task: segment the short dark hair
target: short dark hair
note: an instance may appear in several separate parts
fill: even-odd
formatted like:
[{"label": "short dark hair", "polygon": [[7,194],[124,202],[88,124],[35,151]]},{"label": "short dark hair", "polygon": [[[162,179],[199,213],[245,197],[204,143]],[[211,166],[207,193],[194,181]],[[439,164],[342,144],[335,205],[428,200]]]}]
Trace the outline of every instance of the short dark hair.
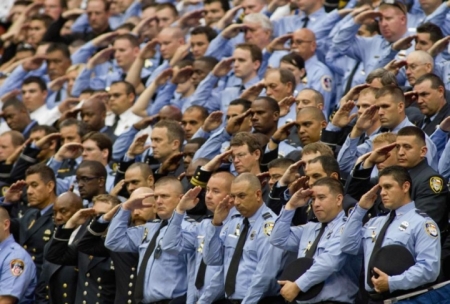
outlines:
[{"label": "short dark hair", "polygon": [[416,29],[417,33],[428,33],[430,36],[430,40],[434,43],[443,38],[444,38],[444,35],[440,27],[430,22],[429,22],[419,25]]},{"label": "short dark hair", "polygon": [[47,54],[57,51],[60,51],[63,55],[66,58],[70,59],[71,57],[70,51],[67,45],[63,43],[57,42],[51,42],[48,47],[46,51],[46,55]]},{"label": "short dark hair", "polygon": [[107,176],[107,172],[105,166],[99,162],[98,161],[90,160],[85,160],[81,162],[81,163],[78,167],[77,171],[79,170],[87,167],[90,168],[92,173],[98,178],[104,178],[106,181]]},{"label": "short dark hair", "polygon": [[146,163],[140,162],[135,162],[137,163],[133,163],[127,170],[133,169],[135,168],[139,168],[143,177],[146,179],[151,175],[152,177],[153,175],[153,171],[152,171],[150,166]]},{"label": "short dark hair", "polygon": [[183,144],[185,135],[184,131],[179,122],[171,120],[163,120],[158,122],[154,125],[153,129],[158,128],[166,128],[167,130],[167,134],[169,141],[171,141],[178,140],[180,144],[180,149]]},{"label": "short dark hair", "polygon": [[125,40],[129,41],[131,46],[134,47],[139,47],[139,43],[138,38],[134,35],[130,33],[123,33],[125,34],[118,35],[114,40],[114,42],[118,40]]},{"label": "short dark hair", "polygon": [[193,106],[189,106],[184,112],[185,113],[190,112],[195,110],[200,111],[201,115],[201,117],[203,120],[207,118],[209,114],[207,109],[205,107],[197,105],[191,105]]},{"label": "short dark hair", "polygon": [[48,28],[53,22],[54,21],[49,15],[45,14],[37,14],[30,17],[29,21],[39,21],[43,22],[46,28],[48,29]]},{"label": "short dark hair", "polygon": [[410,192],[411,194],[412,186],[412,180],[407,168],[402,167],[397,165],[393,166],[390,166],[383,169],[379,172],[378,176],[379,180],[382,176],[392,176],[395,181],[401,186],[407,181],[410,185]]},{"label": "short dark hair", "polygon": [[248,100],[240,98],[239,98],[231,101],[229,105],[231,106],[231,105],[235,106],[240,105],[244,108],[244,112],[251,108],[251,106],[252,102]]},{"label": "short dark hair", "polygon": [[431,88],[434,89],[438,89],[439,87],[443,87],[444,89],[444,97],[445,95],[445,85],[440,77],[432,73],[428,73],[421,76],[416,80],[415,85],[420,84],[428,80],[429,81],[431,82]]},{"label": "short dark hair", "polygon": [[39,87],[41,91],[47,91],[47,86],[45,81],[41,78],[37,76],[31,76],[26,78],[25,78],[22,84],[22,88],[25,85],[30,85],[28,84],[36,83]]},{"label": "short dark hair", "polygon": [[405,99],[403,91],[397,86],[385,86],[377,91],[375,98],[377,98],[376,99],[387,96],[391,96],[393,101],[397,103],[401,102],[405,103]]},{"label": "short dark hair", "polygon": [[208,41],[210,42],[215,38],[217,37],[217,32],[211,28],[207,26],[196,26],[191,32],[191,36],[196,35],[204,34],[207,38]]},{"label": "short dark hair", "polygon": [[45,135],[54,134],[52,133],[57,133],[57,129],[52,126],[46,125],[36,125],[31,129],[30,134],[36,132],[40,131],[44,131]]},{"label": "short dark hair", "polygon": [[321,104],[325,105],[324,100],[324,98],[321,92],[312,88],[306,88],[301,91],[309,91],[313,93],[314,102],[317,104]]},{"label": "short dark hair", "polygon": [[125,87],[125,91],[127,95],[132,94],[135,96],[136,96],[136,92],[134,86],[129,82],[124,80],[121,80],[117,81],[113,81],[111,84],[111,86],[117,84],[123,84]]},{"label": "short dark hair", "polygon": [[316,180],[315,182],[311,187],[311,188],[315,186],[325,186],[329,188],[330,192],[336,195],[344,195],[344,188],[341,182],[338,180],[331,177],[327,177]]},{"label": "short dark hair", "polygon": [[304,146],[302,153],[303,155],[310,154],[314,154],[318,152],[322,155],[334,156],[334,154],[331,148],[326,144],[322,142],[313,142],[315,143],[310,143]]},{"label": "short dark hair", "polygon": [[91,2],[92,1],[100,1],[104,4],[105,8],[105,11],[109,11],[110,7],[110,2],[106,0],[88,0],[87,3]]},{"label": "short dark hair", "polygon": [[278,103],[274,98],[267,96],[260,96],[256,98],[255,101],[258,100],[262,100],[266,102],[267,104],[267,109],[271,110],[273,112],[280,112],[280,107]]},{"label": "short dark hair", "polygon": [[127,30],[131,32],[134,28],[135,26],[136,25],[130,22],[126,22],[120,25],[120,26],[115,29],[117,30],[122,29]]},{"label": "short dark hair", "polygon": [[28,115],[28,111],[23,102],[19,100],[16,98],[11,98],[9,99],[3,103],[2,110],[3,112],[6,108],[10,107],[14,107],[17,110],[26,112]]},{"label": "short dark hair", "polygon": [[178,11],[175,6],[171,3],[161,3],[156,6],[156,11],[159,11],[167,8],[171,10],[174,16],[178,16],[179,15]]},{"label": "short dark hair", "polygon": [[25,139],[21,132],[10,130],[0,134],[0,136],[9,135],[10,135],[11,139],[11,141],[14,147],[17,147],[21,145],[25,142]]},{"label": "short dark hair", "polygon": [[338,175],[339,180],[340,178],[340,169],[339,164],[335,158],[331,156],[327,155],[321,155],[309,161],[309,163],[321,163],[322,167],[324,171],[327,175],[329,177],[333,173],[337,173]]},{"label": "short dark hair", "polygon": [[250,52],[252,61],[259,61],[261,65],[262,64],[262,60],[263,58],[261,49],[257,46],[253,44],[249,43],[240,43],[235,46],[235,49],[241,49],[246,50]]},{"label": "short dark hair", "polygon": [[279,69],[280,79],[281,83],[286,84],[290,82],[292,85],[291,93],[293,94],[295,90],[296,86],[296,80],[294,74],[290,71],[286,69]]},{"label": "short dark hair", "polygon": [[34,174],[38,174],[41,180],[46,184],[50,182],[54,182],[54,193],[56,193],[56,179],[54,171],[43,163],[39,163],[28,168],[25,173],[26,177],[27,177]]},{"label": "short dark hair", "polygon": [[278,158],[273,160],[268,163],[268,169],[275,168],[279,168],[286,169],[295,162],[291,159],[285,158]]},{"label": "short dark hair", "polygon": [[97,202],[109,202],[114,206],[118,205],[121,203],[120,199],[115,196],[108,194],[102,194],[95,196],[92,200],[94,204]]},{"label": "short dark hair", "polygon": [[112,153],[112,147],[113,145],[111,140],[106,134],[98,132],[89,132],[89,133],[85,135],[82,139],[82,143],[88,140],[90,140],[94,141],[100,150],[108,149],[108,156],[107,161],[109,162],[111,161]]},{"label": "short dark hair", "polygon": [[217,2],[221,3],[221,6],[222,8],[225,12],[229,10],[230,9],[230,5],[228,0],[205,0],[203,5],[210,4]]},{"label": "short dark hair", "polygon": [[413,136],[417,138],[422,145],[426,145],[426,138],[425,134],[423,130],[415,126],[406,126],[399,130],[397,134],[397,138],[401,136]]},{"label": "short dark hair", "polygon": [[366,78],[366,83],[371,83],[376,79],[380,79],[381,84],[384,86],[398,86],[398,83],[395,74],[389,71],[382,68],[378,68],[370,72]]},{"label": "short dark hair", "polygon": [[246,132],[240,132],[236,134],[235,134],[231,140],[230,141],[230,147],[237,146],[242,146],[247,145],[250,153],[254,153],[258,149],[261,153],[261,157],[262,155],[262,148],[259,142],[253,134]]},{"label": "short dark hair", "polygon": [[197,61],[205,62],[208,67],[208,69],[212,71],[215,66],[219,61],[215,58],[211,56],[204,56],[194,60]]},{"label": "short dark hair", "polygon": [[285,55],[281,58],[280,62],[284,62],[292,65],[298,68],[298,69],[302,69],[305,68],[305,62],[303,58],[297,53],[296,52],[292,52]]},{"label": "short dark hair", "polygon": [[65,127],[76,126],[78,135],[82,138],[83,137],[89,132],[88,126],[82,121],[78,120],[74,118],[70,118],[63,121],[59,124],[59,128],[60,130]]},{"label": "short dark hair", "polygon": [[187,141],[187,144],[196,144],[200,147],[199,148],[206,142],[206,139],[202,137],[195,137],[197,138],[193,138]]}]

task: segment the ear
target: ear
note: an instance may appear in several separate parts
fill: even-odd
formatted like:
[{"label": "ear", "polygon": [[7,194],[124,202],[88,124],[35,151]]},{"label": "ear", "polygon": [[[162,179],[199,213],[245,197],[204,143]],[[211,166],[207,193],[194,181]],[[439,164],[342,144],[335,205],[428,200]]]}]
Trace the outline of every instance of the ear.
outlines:
[{"label": "ear", "polygon": [[181,145],[179,140],[176,139],[172,141],[172,147],[174,150],[178,150],[181,149]]},{"label": "ear", "polygon": [[149,175],[147,179],[148,187],[153,188],[154,184],[154,177],[153,175]]},{"label": "ear", "polygon": [[421,146],[420,155],[422,158],[426,157],[426,156],[428,149],[426,145],[422,147]]},{"label": "ear", "polygon": [[324,103],[320,103],[316,106],[321,110],[323,110],[324,105],[322,104]]},{"label": "ear", "polygon": [[56,186],[55,183],[56,182],[50,181],[46,184],[46,187],[48,191],[48,193],[54,192],[55,186]]},{"label": "ear", "polygon": [[325,129],[327,125],[327,124],[326,120],[325,120],[321,122],[321,125],[322,129]]},{"label": "ear", "polygon": [[136,96],[134,94],[130,93],[128,96],[129,103],[132,104],[134,103],[135,99]]},{"label": "ear", "polygon": [[45,101],[46,100],[48,96],[48,91],[46,90],[43,91],[44,97]]},{"label": "ear", "polygon": [[411,186],[409,182],[404,182],[402,186],[403,192],[405,193],[409,193],[410,188]]},{"label": "ear", "polygon": [[106,178],[102,177],[101,177],[97,180],[99,180],[99,185],[100,187],[104,187],[106,182]]},{"label": "ear", "polygon": [[253,153],[257,158],[259,161],[261,157],[261,150],[258,149],[253,152]]},{"label": "ear", "polygon": [[334,179],[339,180],[339,176],[337,172],[332,172],[330,176],[330,177]]},{"label": "ear", "polygon": [[305,68],[301,68],[303,69],[300,69],[300,74],[302,79],[306,74],[306,72]]},{"label": "ear", "polygon": [[431,73],[433,71],[433,67],[431,63],[426,63],[425,65],[428,73]]},{"label": "ear", "polygon": [[274,113],[273,111],[273,115],[274,121],[278,121],[280,116],[280,115],[279,111],[275,111]]},{"label": "ear", "polygon": [[262,198],[262,190],[260,189],[258,189],[255,194],[257,194],[255,195],[259,198]]},{"label": "ear", "polygon": [[253,60],[253,67],[255,71],[258,71],[261,65],[261,62],[259,60],[255,60],[254,62]]},{"label": "ear", "polygon": [[336,198],[337,200],[337,206],[342,207],[343,203],[343,196],[344,195],[340,194],[339,195],[338,194]]},{"label": "ear", "polygon": [[397,112],[404,112],[405,110],[405,103],[403,102],[399,102],[398,105],[398,109],[399,111]]},{"label": "ear", "polygon": [[101,150],[102,157],[105,159],[108,159],[108,155],[109,153],[108,149],[105,149]]}]

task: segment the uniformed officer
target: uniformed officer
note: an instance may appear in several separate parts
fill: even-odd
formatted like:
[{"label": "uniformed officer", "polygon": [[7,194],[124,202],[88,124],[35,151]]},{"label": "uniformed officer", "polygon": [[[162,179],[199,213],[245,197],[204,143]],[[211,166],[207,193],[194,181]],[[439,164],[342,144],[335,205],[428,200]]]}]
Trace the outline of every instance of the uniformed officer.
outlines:
[{"label": "uniformed officer", "polygon": [[223,282],[223,266],[207,266],[203,260],[203,249],[204,245],[206,228],[210,225],[212,215],[207,216],[204,220],[197,224],[190,225],[187,229],[180,229],[187,210],[194,208],[200,200],[196,197],[202,192],[202,188],[206,188],[205,201],[208,210],[213,214],[217,206],[230,191],[231,183],[235,176],[228,172],[222,172],[214,173],[202,170],[199,168],[194,175],[195,184],[202,185],[202,187],[198,186],[188,191],[182,198],[178,204],[168,226],[167,231],[162,243],[163,250],[172,251],[178,254],[183,253],[195,254],[195,262],[193,266],[193,270],[189,274],[190,278],[188,288],[188,303],[211,303],[224,297]]},{"label": "uniformed officer", "polygon": [[[188,256],[183,254],[174,255],[162,249],[161,243],[167,229],[167,222],[184,192],[182,185],[175,177],[166,176],[159,179],[155,184],[155,193],[135,193],[120,207],[118,212],[112,220],[106,236],[105,245],[108,249],[117,252],[139,252],[139,262],[134,293],[136,303],[182,303],[186,303],[186,295],[188,283],[187,278],[187,272]],[[154,197],[158,216],[161,219],[136,227],[127,227],[131,211],[145,207],[149,207],[149,203],[145,199],[149,197]],[[189,225],[184,222],[183,228]]]},{"label": "uniformed officer", "polygon": [[[68,266],[50,263],[46,260],[44,260],[41,275],[36,288],[35,297],[36,304],[60,303],[69,304],[74,304],[75,300],[78,272],[74,266]],[[77,211],[83,207],[81,198],[72,192],[66,192],[59,196],[56,200],[53,206],[54,218],[54,224],[57,226],[65,224]],[[44,248],[44,258],[45,258],[50,243],[47,243]]]},{"label": "uniformed officer", "polygon": [[80,252],[77,247],[86,230],[92,216],[106,213],[120,203],[117,198],[106,194],[95,196],[94,201],[93,208],[80,209],[68,220],[66,224],[56,228],[53,238],[46,253],[46,259],[50,262],[57,264],[76,267],[78,271],[75,303],[90,304],[90,303],[109,304],[113,304],[116,295],[115,274],[115,267],[113,261],[108,257],[96,257]]},{"label": "uniformed officer", "polygon": [[[433,282],[437,279],[440,269],[440,255],[441,247],[439,238],[440,234],[439,229],[434,221],[425,213],[415,207],[410,195],[412,181],[406,169],[398,166],[392,166],[384,169],[379,173],[379,183],[363,196],[351,214],[342,232],[341,241],[341,249],[344,253],[355,255],[364,254],[366,281],[365,287],[374,303],[382,303],[383,300],[396,295],[404,293]],[[371,219],[362,227],[362,220],[366,213],[373,205],[380,189],[380,193],[384,206],[391,211],[389,215],[381,216]],[[402,269],[391,263],[391,267],[383,266],[377,262],[378,255],[383,256],[385,251],[392,256],[403,254],[399,259],[412,261]]]},{"label": "uniformed officer", "polygon": [[[203,250],[203,259],[207,265],[224,266],[224,273],[225,293],[229,303],[281,303],[285,302],[277,294],[278,288],[276,282],[277,273],[283,267],[285,255],[283,251],[270,245],[269,239],[274,223],[275,215],[264,203],[262,199],[261,186],[259,179],[251,173],[242,173],[232,182],[230,194],[216,208],[212,222],[206,228],[205,240]],[[234,205],[240,214],[233,216],[224,227],[223,223]]]},{"label": "uniformed officer", "polygon": [[[55,177],[53,171],[44,164],[38,164],[26,169],[26,181],[19,181],[13,185],[17,186],[12,189],[27,186],[26,192],[27,196],[29,208],[25,213],[21,219],[12,219],[12,223],[11,230],[13,235],[17,235],[19,242],[30,255],[36,266],[37,277],[39,277],[42,268],[44,245],[50,240],[54,225],[52,220],[53,212],[52,206],[56,199],[56,186]],[[12,191],[10,187],[5,196],[5,204],[10,204],[17,203],[21,198],[22,191]]]},{"label": "uniformed officer", "polygon": [[[318,295],[301,302],[314,303],[332,301],[347,303],[353,303],[358,290],[358,278],[361,267],[361,259],[352,257],[341,252],[340,247],[340,237],[347,218],[343,209],[344,190],[340,182],[332,177],[326,177],[316,181],[310,189],[300,189],[294,194],[286,205],[277,219],[270,238],[271,244],[282,249],[298,253],[298,257],[306,262],[305,258],[314,259],[314,263],[306,272],[298,274],[295,281],[284,280],[279,282],[282,286],[281,295],[288,301],[293,301],[298,295],[311,293],[311,287],[324,282],[324,286]],[[320,223],[310,222],[303,226],[291,227],[291,223],[295,209],[306,205],[311,197],[313,201],[313,210]]]},{"label": "uniformed officer", "polygon": [[[104,245],[107,228],[112,218],[117,211],[118,205],[99,218],[94,219],[89,225],[84,235],[77,245],[80,252],[98,257],[110,257],[114,265],[115,271],[121,275],[116,275],[116,289],[115,304],[125,304],[135,303],[134,298],[134,288],[136,280],[136,271],[139,258],[137,253],[125,252],[116,252],[108,250]],[[155,219],[154,202],[154,198],[146,198],[152,204],[149,208],[135,209],[131,218],[130,226],[135,226],[144,224],[148,221]],[[142,187],[135,190],[136,194],[143,193],[152,193],[153,189]]]},{"label": "uniformed officer", "polygon": [[30,256],[19,244],[15,242],[14,238],[10,233],[10,218],[7,211],[4,208],[0,207],[0,220],[1,224],[0,235],[0,263],[2,270],[0,274],[0,297],[4,303],[11,303],[30,304],[34,303],[34,289],[36,285],[36,268]]}]

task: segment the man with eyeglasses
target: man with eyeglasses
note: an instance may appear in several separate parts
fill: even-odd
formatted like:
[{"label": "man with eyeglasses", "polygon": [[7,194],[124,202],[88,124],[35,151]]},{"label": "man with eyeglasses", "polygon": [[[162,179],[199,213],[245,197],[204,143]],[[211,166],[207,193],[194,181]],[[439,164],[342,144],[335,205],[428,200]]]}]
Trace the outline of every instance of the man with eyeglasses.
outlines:
[{"label": "man with eyeglasses", "polygon": [[305,60],[305,68],[308,74],[302,80],[307,88],[311,88],[317,90],[322,94],[324,99],[323,110],[325,117],[328,117],[334,105],[334,94],[335,82],[333,74],[327,66],[321,62],[319,60],[316,53],[317,47],[316,36],[310,29],[301,29],[294,32],[292,36],[291,50],[297,52]]},{"label": "man with eyeglasses", "polygon": [[[122,204],[117,213],[112,219],[106,236],[105,245],[108,249],[117,252],[134,252],[139,253],[139,262],[134,292],[135,303],[161,303],[182,304],[186,303],[186,295],[188,284],[188,261],[191,257],[184,254],[172,254],[162,249],[162,241],[167,230],[167,224],[184,192],[181,184],[176,177],[165,176],[156,182],[154,192],[140,193],[135,191],[127,201]],[[159,219],[140,226],[129,228],[128,223],[131,214],[134,210],[149,206],[147,199],[154,196],[157,215]],[[189,221],[183,221],[182,228],[188,228]]]}]

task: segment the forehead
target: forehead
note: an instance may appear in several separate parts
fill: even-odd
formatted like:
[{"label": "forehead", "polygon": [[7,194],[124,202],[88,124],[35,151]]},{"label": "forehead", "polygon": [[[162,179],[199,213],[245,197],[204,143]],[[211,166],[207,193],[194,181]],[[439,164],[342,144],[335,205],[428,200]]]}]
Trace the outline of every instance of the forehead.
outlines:
[{"label": "forehead", "polygon": [[312,163],[308,163],[306,175],[309,175],[315,173],[325,173],[321,163],[319,162],[316,162]]},{"label": "forehead", "polygon": [[321,155],[320,152],[317,151],[315,152],[304,154],[303,154],[301,159],[306,162],[308,162],[308,161],[317,157]]},{"label": "forehead", "polygon": [[95,0],[90,0],[92,1],[88,1],[87,6],[87,10],[99,10],[104,11],[105,9],[105,3],[104,5],[103,1]]},{"label": "forehead", "polygon": [[262,99],[258,99],[253,101],[251,107],[252,109],[265,110],[267,111],[268,109],[268,102],[266,100]]},{"label": "forehead", "polygon": [[167,194],[167,193],[171,194],[175,194],[175,195],[179,194],[179,189],[174,184],[169,182],[164,182],[166,183],[155,185],[155,189],[154,191],[156,195],[161,194]]},{"label": "forehead", "polygon": [[396,141],[399,144],[406,144],[413,145],[417,144],[417,142],[416,137],[412,135],[407,135],[409,136],[397,136]]},{"label": "forehead", "polygon": [[385,146],[390,144],[392,144],[386,141],[382,142],[375,142],[374,141],[372,150],[376,150],[377,149]]},{"label": "forehead", "polygon": [[280,82],[280,74],[278,70],[270,70],[266,73],[265,78],[265,80],[271,82]]},{"label": "forehead", "polygon": [[308,38],[310,38],[307,32],[302,30],[298,30],[300,31],[295,31],[293,34],[293,39],[308,40]]},{"label": "forehead", "polygon": [[44,21],[40,20],[31,20],[30,23],[30,27],[45,27],[45,25]]},{"label": "forehead", "polygon": [[69,125],[71,126],[67,126],[60,128],[60,133],[68,134],[71,133],[77,133],[78,131],[78,129],[76,125]]},{"label": "forehead", "polygon": [[298,121],[300,122],[304,122],[308,121],[308,122],[312,121],[313,122],[317,121],[313,116],[311,113],[307,112],[299,111],[297,118]]},{"label": "forehead", "polygon": [[155,137],[166,137],[167,133],[167,129],[164,127],[157,127],[153,129],[151,136],[152,138]]},{"label": "forehead", "polygon": [[201,120],[201,112],[198,110],[197,109],[193,109],[193,110],[186,112],[183,115],[182,120]]},{"label": "forehead", "polygon": [[65,58],[63,52],[59,50],[56,50],[46,53],[46,56],[48,59]]},{"label": "forehead", "polygon": [[4,107],[3,112],[6,113],[11,114],[15,114],[19,112],[20,111],[13,106],[9,106],[5,108]]},{"label": "forehead", "polygon": [[214,9],[222,9],[222,6],[220,2],[218,1],[216,1],[211,3],[205,4],[205,8]]},{"label": "forehead", "polygon": [[36,182],[42,182],[42,180],[39,174],[37,173],[33,174],[31,174],[27,176],[26,177],[26,182],[29,183],[33,181]]},{"label": "forehead", "polygon": [[330,192],[330,191],[329,187],[328,187],[324,185],[319,185],[321,186],[314,186],[312,187],[313,193],[313,195],[325,194],[329,194]]},{"label": "forehead", "polygon": [[155,14],[160,15],[173,15],[173,11],[171,9],[167,8],[164,8],[155,12],[157,13]]},{"label": "forehead", "polygon": [[398,185],[398,183],[396,182],[392,176],[388,175],[384,175],[379,178],[379,183],[380,185],[387,184],[391,184]]},{"label": "forehead", "polygon": [[376,100],[375,95],[371,93],[367,93],[359,96],[358,102],[362,103],[362,102],[366,103],[375,104]]},{"label": "forehead", "polygon": [[395,104],[393,100],[392,96],[388,95],[384,95],[386,96],[382,96],[378,98],[377,99],[377,104],[386,104],[393,105]]},{"label": "forehead", "polygon": [[26,84],[21,85],[23,90],[31,89],[40,90],[40,88],[38,84],[34,82]]},{"label": "forehead", "polygon": [[110,88],[109,93],[114,92],[118,92],[122,93],[125,92],[126,89],[124,84],[122,83],[114,83],[116,84],[112,84]]},{"label": "forehead", "polygon": [[313,100],[314,98],[314,93],[312,91],[308,90],[302,90],[302,92],[301,90],[297,96],[297,99],[302,99]]},{"label": "forehead", "polygon": [[234,58],[238,58],[251,59],[251,55],[249,50],[247,50],[240,48],[238,48],[234,50],[233,55]]},{"label": "forehead", "polygon": [[82,144],[85,147],[94,147],[98,148],[98,146],[96,142],[90,139],[85,140]]},{"label": "forehead", "polygon": [[78,168],[76,172],[77,177],[78,176],[82,176],[91,175],[91,173],[92,171],[90,167],[81,167],[83,168]]},{"label": "forehead", "polygon": [[276,174],[283,173],[285,172],[287,168],[275,167],[271,167],[273,168],[269,168],[268,170],[270,174]]},{"label": "forehead", "polygon": [[42,137],[46,135],[45,131],[43,130],[38,130],[31,132],[30,137],[33,138]]},{"label": "forehead", "polygon": [[54,204],[53,209],[71,208],[72,204],[72,200],[65,195],[61,196],[59,196],[56,200]]},{"label": "forehead", "polygon": [[249,149],[247,144],[245,144],[241,146],[231,146],[231,150],[233,151],[233,155],[234,154],[242,152],[249,152]]},{"label": "forehead", "polygon": [[0,136],[0,141],[4,142],[3,143],[7,142],[11,142],[12,139],[10,134],[3,134],[1,135]]},{"label": "forehead", "polygon": [[225,180],[221,178],[218,176],[212,176],[209,180],[207,184],[207,187],[214,188],[225,188]]},{"label": "forehead", "polygon": [[201,33],[199,34],[191,35],[190,40],[192,41],[190,42],[199,41],[203,41],[207,42],[207,37],[205,33]]},{"label": "forehead", "polygon": [[193,67],[195,69],[201,70],[203,71],[207,71],[211,70],[206,62],[200,60],[196,60],[195,62],[194,60]]},{"label": "forehead", "polygon": [[430,80],[426,80],[422,82],[417,84],[414,86],[414,90],[422,91],[423,90],[430,89],[431,87],[431,82]]},{"label": "forehead", "polygon": [[235,182],[234,181],[231,185],[231,193],[233,193],[246,192],[250,190],[250,187],[248,182],[244,180],[243,181]]},{"label": "forehead", "polygon": [[140,179],[142,176],[141,171],[139,167],[134,167],[136,168],[133,168],[126,170],[125,175],[125,179]]},{"label": "forehead", "polygon": [[127,39],[116,39],[114,42],[114,47],[130,48],[131,46],[131,44],[129,40]]}]

